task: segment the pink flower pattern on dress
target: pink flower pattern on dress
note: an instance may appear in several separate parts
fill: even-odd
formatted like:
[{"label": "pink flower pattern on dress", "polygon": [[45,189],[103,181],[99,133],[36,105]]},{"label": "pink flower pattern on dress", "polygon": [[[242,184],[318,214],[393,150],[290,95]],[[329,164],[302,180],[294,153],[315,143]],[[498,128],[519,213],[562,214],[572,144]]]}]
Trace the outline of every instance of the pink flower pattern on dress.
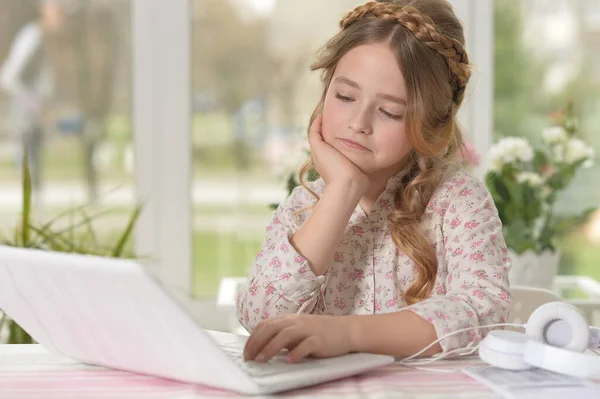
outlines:
[{"label": "pink flower pattern on dress", "polygon": [[[335,315],[386,313],[407,310],[414,312],[433,324],[438,336],[469,327],[507,322],[510,305],[508,274],[511,264],[502,232],[502,225],[490,194],[481,181],[460,170],[443,181],[430,201],[420,222],[437,253],[438,267],[435,284],[430,297],[416,304],[408,306],[404,299],[404,292],[416,278],[416,264],[394,245],[387,220],[395,192],[402,179],[401,173],[391,177],[384,192],[377,201],[373,211],[367,215],[359,205],[353,213],[327,273],[316,277],[307,261],[290,244],[289,239],[302,224],[311,211],[300,211],[315,203],[314,197],[302,187],[298,187],[278,208],[266,230],[265,242],[252,265],[246,286],[238,292],[237,303],[238,320],[250,332],[260,321],[283,314],[304,313]],[[454,335],[441,342],[443,350],[447,351],[481,339],[488,333],[486,328]],[[322,194],[326,186],[321,179],[309,184],[316,193]]]}]

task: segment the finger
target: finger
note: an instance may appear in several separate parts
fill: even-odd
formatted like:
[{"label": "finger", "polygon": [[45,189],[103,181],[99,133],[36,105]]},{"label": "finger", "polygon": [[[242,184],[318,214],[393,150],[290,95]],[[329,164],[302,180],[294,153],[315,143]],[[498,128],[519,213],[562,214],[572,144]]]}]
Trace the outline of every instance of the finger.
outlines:
[{"label": "finger", "polygon": [[287,346],[291,344],[296,344],[306,337],[306,333],[302,331],[303,330],[294,324],[283,329],[269,341],[259,353],[256,358],[257,361],[262,362],[266,362],[279,353]]},{"label": "finger", "polygon": [[314,131],[320,133],[322,128],[323,114],[321,113],[319,113],[313,122],[312,126],[314,129]]},{"label": "finger", "polygon": [[277,334],[288,325],[285,319],[275,319],[267,322],[253,334],[252,339],[247,341],[244,353],[245,360],[255,360],[257,355],[261,352],[265,345]]},{"label": "finger", "polygon": [[309,130],[309,140],[310,144],[315,144],[321,141],[323,141],[321,131],[322,133],[322,114],[319,114],[315,120],[313,122]]},{"label": "finger", "polygon": [[246,341],[244,345],[244,349],[243,354],[244,358],[247,358],[249,350],[250,347],[251,349],[254,345],[256,338],[255,338],[264,327],[264,326],[266,322],[260,322],[252,331],[250,335]]},{"label": "finger", "polygon": [[299,361],[307,357],[317,351],[318,347],[318,340],[313,336],[312,336],[305,339],[296,346],[286,357],[286,362],[290,363],[294,363]]},{"label": "finger", "polygon": [[262,330],[266,327],[273,323],[277,322],[283,319],[288,318],[289,315],[280,315],[275,317],[261,322],[255,327],[250,335],[246,341],[244,348],[244,357],[246,357],[248,352],[252,348],[256,346],[256,342],[257,338],[262,336]]}]

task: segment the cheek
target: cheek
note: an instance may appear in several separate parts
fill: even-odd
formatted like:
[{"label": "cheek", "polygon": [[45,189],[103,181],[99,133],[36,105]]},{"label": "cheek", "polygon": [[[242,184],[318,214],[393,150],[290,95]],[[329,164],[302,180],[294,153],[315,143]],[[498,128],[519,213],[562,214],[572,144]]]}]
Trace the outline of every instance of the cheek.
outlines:
[{"label": "cheek", "polygon": [[323,112],[323,116],[322,133],[325,141],[330,142],[336,137],[336,133],[339,133],[343,127],[344,113],[336,103],[330,99],[326,99],[324,106]]},{"label": "cheek", "polygon": [[404,125],[402,124],[400,128],[396,127],[393,129],[386,130],[383,134],[378,135],[377,146],[380,150],[380,154],[386,158],[394,161],[398,158],[402,158],[409,152],[412,147],[408,139],[404,130]]}]

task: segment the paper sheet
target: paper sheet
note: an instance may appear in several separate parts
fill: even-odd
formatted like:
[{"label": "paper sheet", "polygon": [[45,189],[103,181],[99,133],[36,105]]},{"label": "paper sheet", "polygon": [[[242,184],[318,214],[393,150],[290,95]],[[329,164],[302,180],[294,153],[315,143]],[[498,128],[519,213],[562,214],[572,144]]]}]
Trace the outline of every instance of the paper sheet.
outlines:
[{"label": "paper sheet", "polygon": [[506,399],[555,399],[573,397],[580,399],[600,399],[600,385],[590,380],[569,376],[535,368],[525,371],[511,371],[489,366],[477,366],[463,370],[466,374],[482,383]]}]

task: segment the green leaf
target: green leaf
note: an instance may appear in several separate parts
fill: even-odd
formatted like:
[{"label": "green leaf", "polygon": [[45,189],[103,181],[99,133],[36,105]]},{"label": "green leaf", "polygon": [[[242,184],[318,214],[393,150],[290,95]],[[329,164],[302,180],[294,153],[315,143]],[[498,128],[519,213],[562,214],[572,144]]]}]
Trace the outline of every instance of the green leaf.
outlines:
[{"label": "green leaf", "polygon": [[69,215],[69,228],[67,234],[68,232],[68,242],[70,247],[68,251],[73,252],[75,247],[75,237],[74,216],[74,212],[70,212]]},{"label": "green leaf", "polygon": [[547,156],[543,151],[539,150],[535,150],[535,153],[532,164],[534,170],[539,173],[543,168],[545,166],[549,164],[550,164],[550,162]]},{"label": "green leaf", "polygon": [[502,201],[505,202],[510,202],[510,197],[509,192],[500,175],[490,173],[487,178],[488,186],[491,187],[494,194],[494,198],[496,202]]},{"label": "green leaf", "polygon": [[527,187],[525,199],[527,202],[527,208],[529,213],[529,217],[532,221],[537,219],[543,216],[544,212],[544,204],[546,201],[545,197],[544,197],[540,187],[532,188],[534,187]]},{"label": "green leaf", "polygon": [[92,246],[94,247],[98,247],[98,241],[92,225],[92,220],[87,213],[84,208],[81,208],[80,211],[84,220],[84,225],[85,223],[86,230],[92,242]]},{"label": "green leaf", "polygon": [[555,251],[556,249],[554,241],[556,237],[556,233],[554,229],[549,227],[545,227],[542,231],[538,240],[539,241],[540,251],[547,249],[552,250],[550,251]]},{"label": "green leaf", "polygon": [[[509,199],[506,203],[505,209],[507,220],[512,224],[517,220],[521,220],[525,217],[523,205],[524,198],[523,197],[523,191],[526,187],[525,185],[518,183],[514,180],[507,179],[502,183],[505,188]],[[531,221],[526,219],[524,222],[527,227]]]},{"label": "green leaf", "polygon": [[[493,172],[489,172],[486,176],[485,181],[496,207],[498,211],[499,217],[503,225],[510,223],[510,218],[509,213],[510,203],[506,199],[508,192],[505,187],[500,180],[501,176]],[[505,194],[501,195],[497,189],[499,189]]]},{"label": "green leaf", "polygon": [[22,174],[22,191],[23,189],[22,208],[21,233],[21,245],[24,247],[29,247],[31,243],[30,240],[30,232],[29,228],[31,215],[31,194],[32,196],[31,177],[29,167],[29,153],[26,145],[23,145]]},{"label": "green leaf", "polygon": [[9,339],[8,344],[30,344],[34,342],[30,335],[21,328],[17,323],[12,320],[9,320]]},{"label": "green leaf", "polygon": [[136,223],[142,211],[142,207],[138,205],[132,214],[125,230],[119,239],[114,249],[112,250],[111,255],[113,257],[121,257],[123,251],[127,242],[133,231]]},{"label": "green leaf", "polygon": [[315,167],[312,167],[308,172],[308,177],[307,175],[308,181],[315,181],[321,177]]},{"label": "green leaf", "polygon": [[4,326],[7,321],[7,317],[5,313],[2,313],[0,316],[0,331],[3,331]]},{"label": "green leaf", "polygon": [[14,231],[13,243],[11,245],[16,247],[20,247],[24,246],[21,244],[21,238],[22,238],[20,233],[21,231],[20,227],[16,227]]},{"label": "green leaf", "polygon": [[583,158],[579,160],[568,166],[572,175],[573,178],[577,171],[578,170],[582,167],[585,162],[587,162],[588,158]]},{"label": "green leaf", "polygon": [[29,229],[35,232],[43,238],[42,242],[38,244],[38,247],[42,247],[45,241],[49,249],[60,252],[70,252],[70,248],[71,246],[68,241],[64,239],[61,235],[48,230],[44,231],[40,229],[33,225],[29,225]]},{"label": "green leaf", "polygon": [[286,182],[286,186],[288,194],[288,195],[292,193],[292,192],[299,184],[296,179],[296,177],[295,173],[291,173],[288,177]]},{"label": "green leaf", "polygon": [[546,182],[546,183],[552,190],[557,191],[563,189],[566,185],[565,178],[564,180],[565,174],[566,173],[561,170],[548,178]]},{"label": "green leaf", "polygon": [[[87,220],[82,221],[75,223],[74,223],[68,227],[58,231],[57,234],[65,234],[69,233],[73,230],[78,228],[83,227],[88,223],[92,222],[99,217],[108,214],[114,210],[103,210],[105,211],[98,212],[88,217]],[[63,217],[70,214],[71,213],[64,213]],[[82,209],[84,208],[79,208]]]},{"label": "green leaf", "polygon": [[[75,208],[70,208],[59,213],[43,225],[41,228],[42,231],[46,231],[50,229],[54,224],[66,216],[70,215],[74,212],[80,212],[84,210],[88,205],[82,205]],[[99,216],[103,215],[109,212],[109,210],[105,210],[107,211],[100,212],[95,215],[91,218],[88,218],[90,221],[94,219]],[[70,227],[62,231],[63,233],[69,231]],[[80,226],[75,226],[78,227]]]},{"label": "green leaf", "polygon": [[531,235],[531,229],[526,226],[523,220],[514,220],[511,224],[504,226],[504,234],[507,246],[519,255],[529,249],[536,251],[537,249],[536,244]]},{"label": "green leaf", "polygon": [[[111,210],[98,212],[92,215],[84,207],[72,208],[58,215],[48,222],[39,227],[34,224],[31,211],[31,184],[28,165],[28,158],[25,152],[23,164],[24,177],[22,182],[23,186],[23,207],[22,218],[13,231],[14,236],[8,236],[2,242],[6,245],[22,247],[24,246],[60,252],[71,252],[94,255],[119,257],[123,255],[125,246],[130,237],[141,212],[141,207],[136,208],[131,217],[115,248],[111,251],[100,248],[93,226],[93,221]],[[0,327],[8,325],[9,331],[9,343],[22,344],[34,343],[33,339],[18,324],[3,315],[0,319]],[[61,229],[54,229],[55,224],[65,216],[69,216],[68,227]],[[90,237],[91,243],[87,240],[81,240],[78,228],[84,227],[86,235]],[[76,220],[80,215],[82,220]]]}]

